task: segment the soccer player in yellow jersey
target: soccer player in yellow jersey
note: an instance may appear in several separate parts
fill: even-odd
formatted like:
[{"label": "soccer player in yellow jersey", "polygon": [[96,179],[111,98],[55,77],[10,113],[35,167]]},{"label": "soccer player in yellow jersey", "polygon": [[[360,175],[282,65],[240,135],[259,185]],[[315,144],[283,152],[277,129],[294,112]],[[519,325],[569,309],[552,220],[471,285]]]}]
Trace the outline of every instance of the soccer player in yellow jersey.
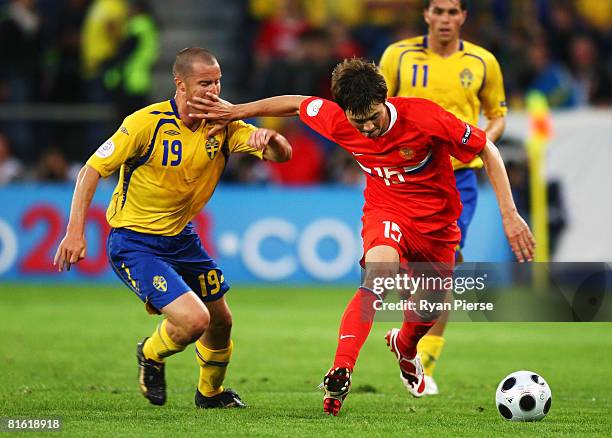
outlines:
[{"label": "soccer player in yellow jersey", "polygon": [[173,99],[148,106],[128,116],[114,135],[99,147],[81,170],[76,184],[67,231],[57,250],[54,263],[61,272],[85,257],[86,245],[84,234],[86,214],[100,177],[106,177],[119,169],[119,180],[107,211],[107,219],[112,228],[107,244],[108,258],[115,273],[145,304],[149,313],[161,313],[165,317],[152,334],[137,346],[140,389],[151,404],[162,405],[166,402],[165,359],[195,342],[200,374],[195,397],[196,407],[245,407],[237,393],[222,386],[233,347],[230,335],[232,317],[224,296],[229,287],[215,261],[208,255],[190,221],[210,199],[231,153],[248,153],[264,159],[281,162],[291,158],[291,147],[284,137],[271,129],[260,129],[240,121],[233,122],[212,136],[208,134],[214,124],[189,117],[188,101],[208,93],[219,95],[221,87],[221,69],[215,57],[202,48],[187,48],[178,53],[173,68],[176,93]]},{"label": "soccer player in yellow jersey", "polygon": [[[467,17],[466,0],[424,0],[424,18],[428,26],[428,34],[403,40],[390,45],[383,54],[380,63],[380,69],[387,83],[389,96],[410,96],[426,98],[437,103],[457,117],[473,125],[477,125],[481,109],[487,119],[485,130],[488,138],[494,143],[504,132],[507,108],[502,75],[498,62],[490,52],[476,45],[460,39],[460,30]],[[478,157],[467,165],[453,158],[457,188],[463,205],[458,224],[462,234],[459,250],[463,248],[469,224],[473,217],[477,199],[477,182],[474,170],[483,166],[482,160]],[[418,347],[425,368],[426,380],[426,394],[438,394],[438,389],[432,373],[444,345],[443,335],[448,317],[447,311],[421,340]],[[502,212],[502,215],[509,215],[513,212]]]}]

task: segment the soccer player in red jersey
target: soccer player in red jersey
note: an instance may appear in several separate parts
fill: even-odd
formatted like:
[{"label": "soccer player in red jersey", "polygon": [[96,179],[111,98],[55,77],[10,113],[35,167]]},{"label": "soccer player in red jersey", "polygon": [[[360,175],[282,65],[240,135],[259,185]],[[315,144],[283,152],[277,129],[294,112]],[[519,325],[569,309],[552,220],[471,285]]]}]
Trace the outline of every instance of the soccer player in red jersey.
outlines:
[{"label": "soccer player in red jersey", "polygon": [[[434,274],[444,277],[451,275],[455,259],[455,248],[460,239],[460,232],[456,222],[461,210],[460,198],[456,187],[450,155],[468,163],[478,154],[483,160],[501,211],[504,229],[514,253],[520,262],[532,260],[535,242],[528,226],[518,213],[512,198],[509,181],[499,152],[483,131],[460,120],[433,102],[418,98],[393,97],[388,99],[385,81],[374,64],[358,59],[348,59],[339,64],[332,74],[333,102],[316,97],[298,96],[278,96],[245,104],[233,105],[212,95],[189,103],[194,113],[189,116],[218,121],[218,127],[233,120],[257,116],[299,116],[305,124],[350,152],[366,175],[365,202],[362,221],[363,255],[362,264],[366,269],[363,283],[347,306],[341,320],[337,349],[333,365],[324,378],[324,412],[337,415],[350,389],[352,373],[360,350],[369,334],[380,297],[373,283],[377,278],[392,277],[409,263],[424,262],[432,265]],[[402,327],[387,332],[387,343],[399,362],[401,380],[412,395],[419,397],[424,393],[424,372],[415,348],[419,340],[435,322],[439,312],[405,311]],[[430,290],[437,293],[439,303],[447,295],[445,290]]]}]

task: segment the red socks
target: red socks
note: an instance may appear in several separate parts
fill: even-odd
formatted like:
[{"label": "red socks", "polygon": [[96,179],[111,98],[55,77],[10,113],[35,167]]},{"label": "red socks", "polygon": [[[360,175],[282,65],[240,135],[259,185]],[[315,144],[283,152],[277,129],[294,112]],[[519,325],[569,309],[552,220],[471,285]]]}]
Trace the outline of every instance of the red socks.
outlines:
[{"label": "red socks", "polygon": [[[334,367],[346,367],[353,370],[360,351],[370,332],[375,314],[374,302],[379,299],[374,293],[364,288],[359,288],[354,296],[347,306],[342,317],[339,330],[338,344],[333,365]],[[410,359],[416,356],[418,342],[436,321],[418,321],[413,314],[404,316],[408,321],[403,323],[398,336],[397,345],[402,355]]]},{"label": "red socks", "polygon": [[403,323],[397,338],[397,345],[400,352],[406,358],[411,359],[415,357],[417,352],[417,346],[418,342],[428,331],[435,323],[435,320],[428,322],[403,322]]},{"label": "red socks", "polygon": [[339,330],[338,346],[336,352],[334,363],[334,367],[346,367],[353,370],[358,356],[361,349],[370,332],[376,311],[373,305],[374,301],[379,299],[375,294],[364,288],[359,288],[354,296],[347,306],[342,317]]}]

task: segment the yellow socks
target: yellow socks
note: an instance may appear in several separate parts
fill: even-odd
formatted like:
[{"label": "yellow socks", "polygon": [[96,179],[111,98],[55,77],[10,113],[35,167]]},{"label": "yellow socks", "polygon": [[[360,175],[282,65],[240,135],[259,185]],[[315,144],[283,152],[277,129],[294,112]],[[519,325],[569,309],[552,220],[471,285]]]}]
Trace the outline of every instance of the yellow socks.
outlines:
[{"label": "yellow socks", "polygon": [[417,349],[420,354],[425,374],[432,377],[438,358],[439,358],[445,343],[445,339],[443,337],[436,335],[425,335],[420,340],[417,346]]},{"label": "yellow socks", "polygon": [[230,340],[229,346],[224,349],[216,350],[212,350],[206,347],[199,340],[195,342],[196,348],[196,358],[200,366],[200,376],[198,386],[200,393],[209,398],[224,391],[222,386],[233,349],[233,341]]},{"label": "yellow socks", "polygon": [[[222,386],[233,349],[233,342],[230,340],[229,346],[223,349],[215,350],[209,349],[199,340],[195,342],[196,350],[196,358],[200,367],[200,374],[198,386],[200,393],[207,397],[211,397],[220,393],[225,389]],[[165,358],[184,350],[187,346],[178,344],[171,339],[166,329],[167,321],[165,318],[157,327],[153,334],[146,341],[143,347],[143,351],[145,358],[153,360],[162,364]]]},{"label": "yellow socks", "polygon": [[168,334],[166,330],[167,319],[164,319],[157,327],[153,334],[147,339],[143,347],[143,352],[145,357],[160,363],[163,363],[165,358],[184,350],[186,346],[175,343]]}]

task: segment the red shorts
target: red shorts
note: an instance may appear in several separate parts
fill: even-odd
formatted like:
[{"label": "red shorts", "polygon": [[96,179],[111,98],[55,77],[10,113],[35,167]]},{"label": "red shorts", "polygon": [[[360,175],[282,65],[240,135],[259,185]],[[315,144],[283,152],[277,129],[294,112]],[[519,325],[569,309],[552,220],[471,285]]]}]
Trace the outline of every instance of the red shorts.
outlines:
[{"label": "red shorts", "polygon": [[362,267],[364,266],[365,256],[369,249],[381,245],[391,246],[396,249],[400,257],[400,264],[404,265],[417,262],[440,263],[452,268],[454,264],[456,247],[460,240],[460,230],[455,222],[444,228],[431,233],[423,234],[417,231],[410,220],[389,212],[375,210],[365,213],[362,219],[362,234],[364,255],[361,260]]}]

